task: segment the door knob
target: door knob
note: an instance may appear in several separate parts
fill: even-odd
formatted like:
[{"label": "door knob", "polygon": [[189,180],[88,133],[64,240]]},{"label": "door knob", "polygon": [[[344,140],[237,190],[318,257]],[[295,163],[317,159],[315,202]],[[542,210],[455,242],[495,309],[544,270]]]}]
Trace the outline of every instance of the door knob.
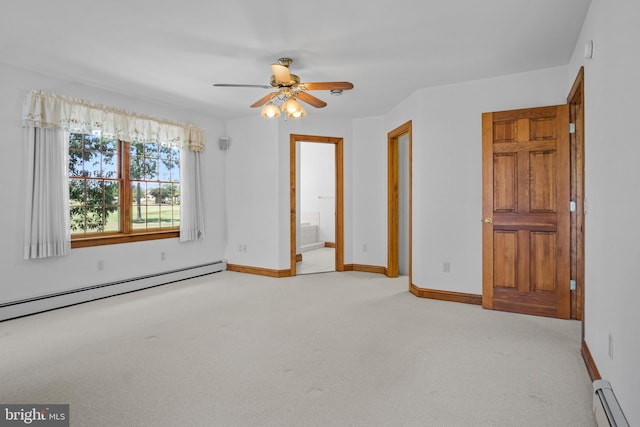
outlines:
[{"label": "door knob", "polygon": [[486,223],[492,224],[493,223],[493,219],[490,217],[486,217],[488,218],[484,218],[483,222]]}]

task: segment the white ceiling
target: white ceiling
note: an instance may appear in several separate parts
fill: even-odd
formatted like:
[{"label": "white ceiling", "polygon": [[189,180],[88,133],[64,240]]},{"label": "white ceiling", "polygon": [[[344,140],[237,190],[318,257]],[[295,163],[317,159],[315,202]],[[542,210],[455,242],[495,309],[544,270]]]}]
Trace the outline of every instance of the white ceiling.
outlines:
[{"label": "white ceiling", "polygon": [[295,59],[290,69],[304,81],[351,81],[356,87],[337,98],[322,90],[311,93],[329,103],[323,110],[307,108],[309,114],[363,117],[383,114],[419,88],[521,72],[568,64],[591,0],[385,0],[371,1],[327,0],[321,1],[263,0],[114,0],[102,2],[90,0],[3,0],[0,6],[0,62],[6,63],[114,91],[199,112],[219,118],[230,118],[259,114],[248,106],[270,91],[258,88],[214,88],[213,83],[268,84],[271,73],[270,65],[283,55]]}]

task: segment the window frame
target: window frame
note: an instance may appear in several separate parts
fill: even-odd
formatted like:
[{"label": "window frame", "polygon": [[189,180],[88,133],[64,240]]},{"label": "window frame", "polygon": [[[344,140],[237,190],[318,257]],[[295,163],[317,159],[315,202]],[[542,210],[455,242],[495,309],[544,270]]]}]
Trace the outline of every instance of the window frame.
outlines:
[{"label": "window frame", "polygon": [[153,229],[138,230],[133,228],[131,222],[133,195],[131,183],[130,170],[131,142],[123,140],[118,140],[119,170],[119,176],[117,180],[120,186],[119,198],[120,218],[119,216],[120,227],[120,231],[114,232],[109,232],[93,233],[89,235],[84,234],[80,235],[71,233],[71,249],[107,245],[172,238],[179,238],[180,235],[179,226]]}]

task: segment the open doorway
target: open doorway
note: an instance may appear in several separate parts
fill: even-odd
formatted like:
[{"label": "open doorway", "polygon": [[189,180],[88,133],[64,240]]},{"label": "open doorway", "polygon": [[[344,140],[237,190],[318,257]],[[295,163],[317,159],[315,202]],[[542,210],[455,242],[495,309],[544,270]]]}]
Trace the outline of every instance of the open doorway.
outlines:
[{"label": "open doorway", "polygon": [[292,134],[290,138],[290,174],[291,240],[290,244],[291,266],[291,275],[333,271],[344,271],[343,250],[343,147],[343,138],[302,135]]},{"label": "open doorway", "polygon": [[410,286],[412,279],[412,242],[411,238],[412,218],[412,122],[409,121],[388,133],[388,260],[386,272],[387,277],[395,277],[399,275],[408,276]]},{"label": "open doorway", "polygon": [[326,144],[301,141],[297,141],[296,145],[298,169],[296,178],[297,184],[296,188],[297,208],[297,249],[297,261],[296,270],[298,275],[335,271],[335,148],[333,144]]}]

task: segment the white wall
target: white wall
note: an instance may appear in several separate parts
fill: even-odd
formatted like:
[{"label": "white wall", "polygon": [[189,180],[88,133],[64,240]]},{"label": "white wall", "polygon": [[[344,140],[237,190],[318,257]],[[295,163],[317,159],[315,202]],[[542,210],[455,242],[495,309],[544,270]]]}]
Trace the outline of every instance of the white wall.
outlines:
[{"label": "white wall", "polygon": [[[226,152],[226,194],[228,241],[226,249],[226,256],[229,263],[256,267],[276,269],[283,268],[279,264],[278,246],[280,229],[278,228],[280,212],[278,204],[279,196],[278,186],[280,162],[278,146],[278,122],[265,119],[257,115],[227,122],[227,132],[232,141],[230,147]],[[288,170],[288,159],[286,165]]]},{"label": "white wall", "polygon": [[386,266],[387,262],[387,146],[387,130],[384,125],[384,117],[374,117],[354,120],[353,173],[353,214],[354,218],[353,227],[353,263],[358,264],[380,266]]},{"label": "white wall", "polygon": [[[389,112],[385,117],[354,120],[354,214],[357,219],[354,228],[354,259],[356,263],[386,266],[387,225],[386,220],[387,198],[387,132],[412,119],[413,180],[413,282],[419,287],[475,294],[482,293],[481,244],[481,209],[482,201],[481,170],[481,113],[487,112],[565,103],[568,90],[566,81],[567,67],[558,67],[538,71],[425,89],[420,90]],[[442,273],[442,264],[446,261],[451,262],[451,273]],[[362,251],[363,245],[367,245],[367,252]]]},{"label": "white wall", "polygon": [[[149,102],[133,99],[125,95],[108,92],[60,79],[0,64],[0,139],[4,153],[0,158],[0,175],[3,186],[3,207],[0,212],[0,270],[2,277],[0,284],[0,302],[9,302],[99,284],[223,260],[224,236],[223,208],[221,202],[224,184],[222,171],[223,159],[217,148],[217,137],[223,133],[223,123],[200,114]],[[204,128],[207,147],[204,156],[204,177],[206,192],[206,241],[179,244],[178,239],[170,239],[78,249],[74,249],[65,257],[24,261],[23,256],[24,212],[23,157],[21,117],[23,97],[32,89],[39,89],[133,111],[155,117],[190,122]],[[104,261],[104,270],[98,271],[98,260]],[[160,252],[166,252],[166,261],[161,261]]]},{"label": "white wall", "polygon": [[[610,381],[630,425],[640,425],[640,370],[637,365],[640,355],[640,311],[637,306],[640,296],[639,280],[640,276],[640,230],[637,226],[640,203],[638,188],[640,181],[640,144],[635,127],[638,122],[638,101],[640,97],[640,84],[637,77],[640,64],[637,46],[640,41],[640,27],[637,22],[640,12],[640,3],[634,0],[617,1],[593,0],[568,70],[568,85],[572,83],[581,65],[585,68],[585,184],[586,197],[585,236],[585,340],[602,377]],[[583,58],[583,45],[588,40],[594,40],[594,59]],[[613,336],[613,358],[609,358],[609,334]]]},{"label": "white wall", "polygon": [[[228,242],[226,249],[226,256],[229,263],[278,270],[290,269],[290,134],[298,134],[344,138],[344,172],[345,263],[351,262],[352,196],[352,177],[351,173],[352,155],[352,120],[343,118],[325,118],[313,117],[311,112],[303,120],[265,119],[256,114],[227,122],[227,132],[232,141],[231,147],[226,153],[227,208]],[[246,246],[246,253],[237,249]]]}]

